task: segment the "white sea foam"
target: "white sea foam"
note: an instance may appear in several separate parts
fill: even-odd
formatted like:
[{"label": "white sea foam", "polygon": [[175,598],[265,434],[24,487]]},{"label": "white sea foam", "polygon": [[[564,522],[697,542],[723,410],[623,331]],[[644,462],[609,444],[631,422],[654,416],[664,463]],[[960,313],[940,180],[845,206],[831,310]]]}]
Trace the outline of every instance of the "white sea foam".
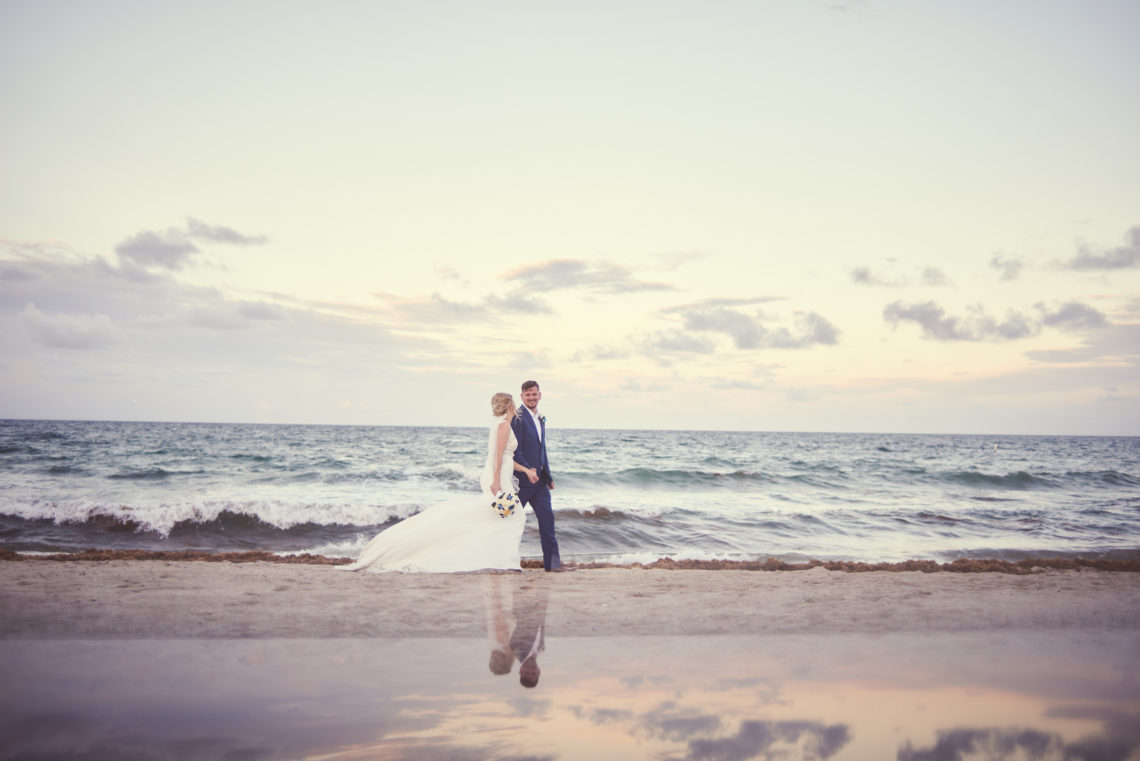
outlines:
[{"label": "white sea foam", "polygon": [[0,495],[0,513],[30,520],[50,520],[58,524],[80,524],[92,521],[108,520],[123,524],[137,524],[138,530],[155,532],[165,537],[180,523],[204,524],[216,521],[225,513],[249,517],[282,530],[305,524],[328,525],[375,525],[406,517],[419,511],[418,506],[411,505],[401,508],[340,503],[286,503],[278,501],[221,501],[160,503],[152,505],[103,504],[85,500],[56,501],[42,500],[23,500]]}]

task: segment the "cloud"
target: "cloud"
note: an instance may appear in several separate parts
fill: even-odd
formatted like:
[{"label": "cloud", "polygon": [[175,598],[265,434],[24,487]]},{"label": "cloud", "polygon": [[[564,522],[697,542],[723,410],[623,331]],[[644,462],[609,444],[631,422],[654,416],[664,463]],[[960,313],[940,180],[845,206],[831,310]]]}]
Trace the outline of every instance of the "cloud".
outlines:
[{"label": "cloud", "polygon": [[722,728],[722,718],[713,714],[695,714],[678,712],[671,704],[657,708],[645,714],[640,723],[655,737],[672,741],[686,741],[696,736],[710,736]]},{"label": "cloud", "polygon": [[31,337],[39,343],[56,348],[73,349],[90,349],[115,343],[117,337],[110,317],[105,314],[44,314],[30,302],[20,314],[20,320]]},{"label": "cloud", "polygon": [[485,297],[483,302],[486,306],[495,311],[528,314],[550,314],[554,311],[547,303],[536,297],[532,297],[516,293],[509,295],[502,296],[495,294]]},{"label": "cloud", "polygon": [[540,299],[518,294],[486,296],[481,302],[467,302],[451,300],[438,293],[425,297],[405,297],[384,293],[377,293],[373,295],[386,302],[402,323],[401,328],[431,328],[440,323],[487,321],[497,320],[501,314],[548,314],[553,312],[550,306]]},{"label": "cloud", "polygon": [[845,725],[824,725],[818,722],[804,721],[743,721],[736,736],[690,740],[686,758],[695,761],[744,761],[748,759],[784,757],[793,748],[801,751],[804,758],[829,759],[851,741],[851,730]]},{"label": "cloud", "polygon": [[725,308],[712,308],[712,309],[693,311],[685,315],[684,322],[685,328],[691,331],[718,332],[730,336],[738,349],[753,349],[759,347],[765,335],[765,331],[754,318],[736,310]]},{"label": "cloud", "polygon": [[187,235],[192,238],[213,242],[244,246],[255,245],[263,245],[269,242],[268,237],[263,235],[253,236],[246,236],[228,227],[211,225],[192,217],[188,217],[186,231]]},{"label": "cloud", "polygon": [[505,281],[517,284],[519,288],[527,291],[548,292],[565,289],[581,289],[600,293],[617,294],[656,290],[674,290],[672,285],[635,280],[628,269],[612,263],[591,264],[582,260],[560,259],[522,266],[502,276]]},{"label": "cloud", "polygon": [[1042,323],[1046,326],[1057,327],[1063,330],[1085,330],[1106,326],[1108,322],[1104,314],[1094,308],[1075,301],[1070,301],[1055,309],[1051,309],[1042,304],[1038,304],[1037,309],[1042,313]]},{"label": "cloud", "polygon": [[454,267],[438,260],[435,260],[433,268],[435,275],[441,279],[457,281],[460,285],[467,286],[471,282]]},{"label": "cloud", "polygon": [[[235,366],[251,367],[262,361],[298,357],[305,361],[327,349],[332,353],[343,347],[410,345],[411,340],[389,336],[375,312],[348,315],[330,306],[266,297],[252,299],[180,282],[175,274],[161,270],[141,277],[138,269],[128,265],[116,266],[101,258],[86,258],[67,251],[8,261],[28,275],[0,287],[0,315],[8,315],[18,329],[39,345],[62,349],[115,348],[97,354],[122,369],[140,360],[182,372],[195,356],[214,362],[232,360]],[[246,329],[254,327],[264,328],[251,336]],[[427,342],[417,337],[417,347]],[[205,372],[206,364],[193,371]]]},{"label": "cloud", "polygon": [[1070,301],[1054,309],[1042,304],[1036,305],[1037,314],[1010,311],[1002,321],[988,315],[981,307],[972,307],[970,316],[962,318],[947,315],[944,309],[933,301],[909,304],[897,300],[883,308],[884,319],[896,327],[901,322],[913,322],[921,327],[925,337],[940,341],[964,341],[1015,340],[1038,335],[1044,327],[1055,327],[1062,330],[1073,331],[1086,330],[1107,325],[1107,320],[1098,310],[1076,301]]},{"label": "cloud", "polygon": [[720,333],[731,338],[736,348],[746,350],[765,348],[796,349],[806,348],[815,345],[834,345],[838,342],[839,330],[825,318],[815,312],[797,312],[794,316],[794,331],[785,326],[768,327],[764,323],[770,319],[762,314],[750,315],[738,310],[725,307],[714,306],[691,308],[683,312],[683,324],[686,330],[693,332]]},{"label": "cloud", "polygon": [[408,324],[402,327],[433,327],[433,323],[477,320],[484,319],[488,316],[487,306],[449,300],[438,293],[433,293],[429,297],[409,298],[398,297],[388,294],[376,294],[376,296],[387,301]]},{"label": "cloud", "polygon": [[1000,271],[1000,279],[1004,281],[1010,281],[1015,280],[1020,276],[1021,272],[1025,265],[1024,260],[1019,257],[999,253],[994,255],[990,263],[991,267]]},{"label": "cloud", "polygon": [[938,267],[929,266],[919,269],[914,279],[904,275],[888,276],[874,272],[870,267],[860,266],[852,269],[849,273],[852,281],[857,284],[878,287],[899,288],[911,285],[917,280],[918,284],[924,286],[947,286],[952,284],[947,275]]},{"label": "cloud", "polygon": [[153,267],[174,271],[181,270],[200,249],[194,244],[194,240],[243,246],[262,245],[268,242],[267,236],[246,236],[228,227],[208,224],[190,216],[184,228],[170,228],[162,232],[144,230],[124,240],[115,246],[114,251],[124,263],[145,269]]},{"label": "cloud", "polygon": [[[1093,756],[1073,755],[1069,751],[1076,750],[1075,745],[1066,748],[1060,736],[1034,730],[957,729],[941,732],[935,745],[928,749],[916,749],[908,740],[897,754],[898,761],[963,761],[967,758],[1004,758],[1021,757],[1033,759],[1056,758],[1093,758]],[[1127,749],[1121,749],[1125,752],[1111,757],[1124,759],[1127,755]],[[1110,758],[1098,754],[1095,758]]]},{"label": "cloud", "polygon": [[1140,225],[1131,228],[1125,235],[1125,245],[1106,250],[1096,251],[1085,245],[1080,246],[1078,255],[1061,264],[1063,268],[1081,271],[1111,270],[1126,269],[1140,266]]},{"label": "cloud", "polygon": [[703,336],[695,336],[679,330],[655,333],[644,341],[644,346],[647,352],[653,355],[661,353],[684,353],[711,354],[715,352],[716,346],[712,340]]},{"label": "cloud", "polygon": [[785,300],[781,297],[765,297],[729,298],[710,298],[696,302],[678,305],[661,309],[658,313],[663,314],[687,313],[692,311],[722,307],[748,306]]},{"label": "cloud", "polygon": [[941,269],[936,267],[926,267],[922,269],[920,277],[920,284],[928,286],[945,286],[951,284],[949,279]]},{"label": "cloud", "polygon": [[899,279],[889,280],[882,276],[873,273],[869,267],[861,266],[851,270],[850,275],[852,282],[859,284],[865,285],[887,287],[901,287],[906,283]]},{"label": "cloud", "polygon": [[229,330],[242,329],[259,322],[282,320],[287,311],[279,306],[265,302],[242,301],[238,302],[222,301],[217,303],[195,307],[190,312],[189,324],[219,330]]},{"label": "cloud", "polygon": [[1086,336],[1080,347],[1063,349],[1034,350],[1025,352],[1025,356],[1037,362],[1057,364],[1083,364],[1135,366],[1140,360],[1140,325],[1108,325]]},{"label": "cloud", "polygon": [[151,231],[143,231],[119,243],[114,250],[124,262],[136,265],[143,268],[156,267],[171,270],[180,270],[199,249],[180,231],[171,229],[164,233],[158,233]]},{"label": "cloud", "polygon": [[8,262],[0,262],[0,283],[16,283],[32,281],[36,279],[36,273],[32,269]]},{"label": "cloud", "polygon": [[816,344],[823,345],[836,345],[840,332],[831,322],[814,311],[805,313],[797,313],[795,320],[800,332],[797,348]]}]

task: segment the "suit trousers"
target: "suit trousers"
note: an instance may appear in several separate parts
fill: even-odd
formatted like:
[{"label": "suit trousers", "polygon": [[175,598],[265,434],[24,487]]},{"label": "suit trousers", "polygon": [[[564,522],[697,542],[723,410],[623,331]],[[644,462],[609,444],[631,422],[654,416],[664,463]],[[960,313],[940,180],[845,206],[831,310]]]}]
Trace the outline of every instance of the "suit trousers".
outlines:
[{"label": "suit trousers", "polygon": [[560,567],[561,563],[557,539],[556,538],[554,517],[551,502],[551,493],[546,482],[540,482],[531,489],[524,490],[520,489],[519,495],[521,504],[530,506],[538,520],[540,540],[543,555],[544,569],[548,571]]}]

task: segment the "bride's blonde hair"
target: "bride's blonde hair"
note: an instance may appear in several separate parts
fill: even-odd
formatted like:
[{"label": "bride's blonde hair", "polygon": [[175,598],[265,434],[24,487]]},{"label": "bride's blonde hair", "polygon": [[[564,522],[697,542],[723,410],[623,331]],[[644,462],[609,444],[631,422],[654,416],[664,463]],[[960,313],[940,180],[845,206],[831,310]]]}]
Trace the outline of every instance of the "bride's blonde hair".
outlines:
[{"label": "bride's blonde hair", "polygon": [[500,392],[494,394],[491,400],[491,406],[493,414],[497,417],[504,415],[514,406],[512,394]]}]

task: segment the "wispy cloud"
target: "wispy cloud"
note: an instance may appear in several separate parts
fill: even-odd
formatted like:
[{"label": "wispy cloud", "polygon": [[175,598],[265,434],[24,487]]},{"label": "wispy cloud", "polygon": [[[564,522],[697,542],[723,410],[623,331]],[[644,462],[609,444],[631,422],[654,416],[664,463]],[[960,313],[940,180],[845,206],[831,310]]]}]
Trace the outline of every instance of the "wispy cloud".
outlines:
[{"label": "wispy cloud", "polygon": [[767,349],[801,349],[816,345],[833,345],[837,343],[840,331],[831,322],[816,312],[795,312],[792,318],[792,328],[778,323],[780,319],[760,313],[749,314],[737,309],[720,306],[692,307],[682,312],[683,325],[686,330],[693,333],[712,333],[728,336],[738,350]]},{"label": "wispy cloud", "polygon": [[907,304],[897,300],[883,309],[883,319],[895,326],[903,322],[911,322],[920,326],[925,337],[940,341],[994,341],[1015,340],[1038,335],[1044,326],[1069,331],[1087,330],[1107,325],[1107,320],[1101,312],[1083,303],[1072,301],[1053,307],[1039,303],[1030,312],[1010,311],[1001,321],[990,315],[981,307],[973,307],[966,317],[949,316],[944,308],[932,301]]},{"label": "wispy cloud", "polygon": [[154,267],[174,271],[180,270],[188,264],[192,257],[200,252],[194,241],[244,246],[262,245],[268,242],[267,236],[247,236],[225,226],[211,225],[194,218],[188,218],[184,227],[172,227],[163,231],[143,230],[117,244],[113,249],[123,263],[145,269]]},{"label": "wispy cloud", "polygon": [[826,759],[830,758],[851,741],[852,734],[848,726],[842,724],[828,725],[812,721],[770,721],[749,720],[741,722],[736,735],[714,735],[689,739],[689,757],[696,759],[722,759],[726,761],[740,761],[760,757],[772,758],[788,755],[788,748],[804,748],[806,757]]},{"label": "wispy cloud", "polygon": [[377,293],[376,297],[382,300],[406,323],[403,327],[412,328],[422,327],[430,328],[441,322],[457,322],[484,319],[489,315],[488,308],[482,304],[461,302],[448,299],[437,293],[424,297],[402,297],[391,294]]},{"label": "wispy cloud", "polygon": [[1034,350],[1025,352],[1025,356],[1037,362],[1056,364],[1088,364],[1126,366],[1135,367],[1140,364],[1140,324],[1107,326],[1084,337],[1081,346],[1073,348]]},{"label": "wispy cloud", "polygon": [[1018,279],[1025,265],[1025,261],[1021,257],[1000,253],[993,256],[990,262],[991,267],[998,270],[1000,274],[1000,279],[1004,281],[1010,281]]},{"label": "wispy cloud", "polygon": [[526,314],[551,314],[554,310],[544,301],[538,298],[516,293],[507,295],[492,294],[484,298],[483,303],[489,308],[498,312]]},{"label": "wispy cloud", "polygon": [[685,313],[698,310],[722,307],[733,307],[750,306],[759,304],[783,301],[783,297],[763,296],[755,297],[733,298],[709,298],[694,302],[677,305],[659,310],[659,314]]},{"label": "wispy cloud", "polygon": [[873,272],[870,267],[864,266],[860,266],[850,270],[850,276],[853,283],[864,285],[886,287],[902,287],[906,283],[900,278],[888,278]]},{"label": "wispy cloud", "polygon": [[951,285],[950,279],[940,268],[931,266],[919,268],[913,276],[894,274],[889,275],[873,271],[870,267],[860,266],[852,269],[849,274],[852,282],[861,285],[894,288],[906,287],[916,283],[923,286],[946,286]]},{"label": "wispy cloud", "polygon": [[647,354],[654,356],[677,353],[688,354],[713,354],[716,350],[716,343],[706,336],[699,336],[683,331],[674,329],[655,333],[644,339],[643,346]]},{"label": "wispy cloud", "polygon": [[1121,246],[1098,250],[1086,245],[1080,246],[1077,256],[1061,264],[1064,268],[1081,271],[1113,270],[1128,269],[1140,266],[1140,224],[1131,228],[1125,235],[1125,244]]},{"label": "wispy cloud", "polygon": [[187,220],[186,231],[189,237],[196,239],[241,246],[263,245],[269,242],[269,238],[263,235],[249,236],[240,233],[228,227],[217,225],[211,225],[190,216]]},{"label": "wispy cloud", "polygon": [[635,278],[629,269],[612,263],[590,263],[584,260],[570,259],[559,259],[521,266],[503,275],[503,279],[526,291],[545,292],[568,289],[580,289],[599,293],[616,294],[650,291],[673,290],[674,286],[664,283],[643,281]]},{"label": "wispy cloud", "polygon": [[474,302],[460,301],[447,298],[437,292],[427,296],[406,297],[387,293],[375,293],[374,296],[385,304],[390,313],[396,316],[405,328],[432,328],[441,323],[448,323],[497,320],[504,314],[548,314],[553,312],[550,306],[539,298],[518,294],[493,294]]},{"label": "wispy cloud", "polygon": [[928,286],[946,286],[951,284],[950,278],[939,268],[928,266],[923,268],[920,274],[919,280],[920,284]]},{"label": "wispy cloud", "polygon": [[436,276],[441,279],[454,281],[464,286],[468,285],[470,281],[457,269],[451,265],[437,260],[434,263],[433,269]]},{"label": "wispy cloud", "polygon": [[957,728],[939,732],[936,742],[929,747],[916,747],[908,740],[897,752],[897,761],[924,761],[928,759],[963,759],[978,755],[988,755],[988,749],[1001,749],[1002,757],[1055,758],[1096,758],[1113,756],[1125,759],[1137,746],[1137,742],[1122,741],[1115,743],[1106,740],[1094,741],[1083,740],[1076,743],[1066,743],[1062,735],[1030,729],[988,729]]},{"label": "wispy cloud", "polygon": [[169,270],[181,270],[188,262],[193,255],[199,253],[199,249],[190,241],[183,231],[171,229],[163,233],[151,231],[142,231],[116,245],[114,249],[121,261],[143,268],[157,267]]}]

